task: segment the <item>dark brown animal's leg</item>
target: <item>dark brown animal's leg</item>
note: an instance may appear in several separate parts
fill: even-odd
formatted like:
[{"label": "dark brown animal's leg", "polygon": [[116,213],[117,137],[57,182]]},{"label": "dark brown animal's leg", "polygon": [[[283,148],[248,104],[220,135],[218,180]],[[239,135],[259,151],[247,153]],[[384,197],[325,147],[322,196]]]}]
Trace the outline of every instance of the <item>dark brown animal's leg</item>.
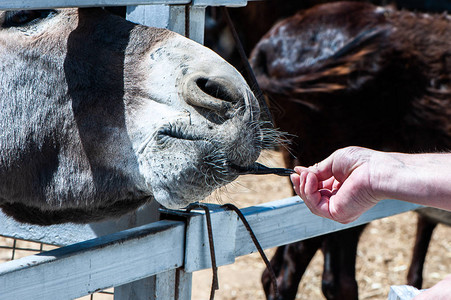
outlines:
[{"label": "dark brown animal's leg", "polygon": [[[283,265],[284,256],[286,245],[284,245],[277,248],[275,253],[273,257],[271,258],[270,263],[277,278],[280,272]],[[261,280],[267,299],[273,299],[274,297],[274,291],[272,287],[272,283],[270,275],[268,269],[265,269],[263,273],[262,274]],[[270,297],[272,296],[273,298]]]},{"label": "dark brown animal's leg", "polygon": [[[302,277],[308,265],[316,252],[320,247],[324,238],[322,236],[279,247],[271,260],[271,264],[275,270],[280,294],[280,298],[278,300],[294,300],[296,296],[297,290]],[[262,282],[265,293],[268,300],[276,300],[272,286],[269,274],[267,270],[265,270],[262,275]]]},{"label": "dark brown animal's leg", "polygon": [[432,234],[437,224],[437,223],[419,214],[418,213],[417,230],[415,243],[414,245],[412,258],[410,267],[408,272],[407,279],[407,283],[419,289],[421,288],[423,279],[422,274],[425,260],[428,248]]},{"label": "dark brown animal's leg", "polygon": [[324,257],[324,265],[322,281],[322,289],[323,293],[328,300],[347,300],[358,299],[358,287],[355,278],[355,269],[356,255],[359,238],[366,225],[363,225],[352,228],[327,235],[326,234],[322,249]]}]

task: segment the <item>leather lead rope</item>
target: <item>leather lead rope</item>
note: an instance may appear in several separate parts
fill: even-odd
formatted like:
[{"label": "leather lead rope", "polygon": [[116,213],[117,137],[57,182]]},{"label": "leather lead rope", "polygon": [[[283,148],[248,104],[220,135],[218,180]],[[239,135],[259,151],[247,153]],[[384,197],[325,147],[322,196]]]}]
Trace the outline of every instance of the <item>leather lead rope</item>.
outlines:
[{"label": "leather lead rope", "polygon": [[251,237],[254,243],[269,272],[273,286],[274,291],[276,300],[280,298],[279,293],[279,291],[276,278],[275,273],[271,265],[255,235],[253,231],[242,212],[235,205],[228,203],[225,204],[220,207],[222,207],[231,210],[232,210],[237,214],[247,230]]},{"label": "leather lead rope", "polygon": [[[212,232],[211,218],[208,206],[204,204],[194,203],[187,208],[187,212],[189,212],[193,209],[199,208],[205,211],[209,244],[213,277],[212,282],[210,294],[210,300],[214,300],[215,291],[219,289],[218,272],[215,255],[213,235]],[[238,216],[243,223],[256,247],[268,270],[271,278],[275,295],[275,300],[279,299],[279,293],[276,276],[274,271],[271,265],[255,235],[253,231],[242,212],[233,204],[228,203],[221,206],[222,208],[234,211]]]},{"label": "leather lead rope", "polygon": [[213,235],[212,232],[211,218],[208,206],[203,204],[196,203],[191,205],[187,208],[187,212],[190,212],[192,209],[199,208],[205,211],[207,226],[207,228],[209,244],[211,260],[212,270],[213,274],[212,283],[210,294],[210,300],[213,300],[215,295],[215,291],[219,289],[219,284],[217,272],[217,267],[215,255]]},{"label": "leather lead rope", "polygon": [[239,36],[231,19],[227,7],[223,6],[222,8],[225,19],[234,39],[236,47],[240,56],[243,65],[246,71],[246,78],[249,86],[253,87],[254,93],[260,105],[267,117],[273,128],[274,126],[274,121],[270,112],[262,91],[257,81],[254,73],[249,63],[248,58],[245,52],[242,44],[240,40]]},{"label": "leather lead rope", "polygon": [[[230,29],[243,64],[246,71],[248,85],[254,87],[254,93],[260,105],[271,124],[274,128],[274,123],[268,106],[264,98],[263,93],[259,86],[253,71],[250,65],[239,37],[229,15],[227,7],[222,7],[222,9],[227,23]],[[210,252],[212,269],[213,275],[210,296],[210,300],[214,300],[215,291],[219,289],[218,273],[215,255],[213,235],[212,232],[211,218],[208,206],[203,204],[196,203],[191,205],[187,208],[187,212],[189,212],[193,209],[199,208],[205,211]],[[221,207],[235,212],[243,223],[256,247],[266,266],[269,271],[275,294],[275,299],[279,299],[279,291],[276,278],[275,273],[269,261],[264,252],[253,231],[242,212],[234,205],[229,203],[221,206]]]}]

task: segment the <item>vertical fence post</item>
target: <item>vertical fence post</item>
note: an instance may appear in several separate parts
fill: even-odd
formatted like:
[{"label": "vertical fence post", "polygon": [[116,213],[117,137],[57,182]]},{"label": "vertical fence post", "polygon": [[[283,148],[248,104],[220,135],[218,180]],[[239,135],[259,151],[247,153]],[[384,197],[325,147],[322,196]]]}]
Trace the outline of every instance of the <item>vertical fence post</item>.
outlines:
[{"label": "vertical fence post", "polygon": [[204,42],[205,24],[205,16],[206,6],[197,6],[191,5],[193,6],[187,6],[186,21],[185,27],[186,29],[185,35],[191,39],[201,44],[205,43]]},{"label": "vertical fence post", "polygon": [[205,6],[173,5],[142,5],[138,6],[127,6],[127,19],[131,21],[149,26],[169,29],[185,36],[199,43],[203,44],[204,38],[205,16]]},{"label": "vertical fence post", "polygon": [[127,6],[127,19],[133,22],[153,27],[166,28],[170,30],[174,31],[180,34],[185,35],[185,13],[186,9],[184,5],[141,5],[137,6]]}]

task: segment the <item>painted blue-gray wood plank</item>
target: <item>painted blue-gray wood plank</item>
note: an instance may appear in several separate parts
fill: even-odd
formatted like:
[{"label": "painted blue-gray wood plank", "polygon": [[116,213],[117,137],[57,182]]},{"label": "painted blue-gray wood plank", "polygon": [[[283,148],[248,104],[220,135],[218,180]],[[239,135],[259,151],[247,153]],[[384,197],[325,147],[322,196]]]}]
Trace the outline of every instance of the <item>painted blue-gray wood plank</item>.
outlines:
[{"label": "painted blue-gray wood plank", "polygon": [[174,5],[192,4],[196,6],[232,6],[230,7],[246,6],[248,1],[246,0],[193,0],[195,1],[187,0],[2,0],[0,3],[0,9],[4,10],[23,9],[34,9],[53,8],[76,7],[89,7],[112,6],[124,6],[147,5],[157,4]]},{"label": "painted blue-gray wood plank", "polygon": [[153,213],[159,205],[154,201],[149,204],[145,205],[134,212],[125,215],[120,218],[88,224],[64,224],[48,226],[40,226],[20,223],[7,216],[0,211],[0,235],[8,237],[44,243],[61,246],[77,243],[130,228],[140,226],[158,220],[158,216]]},{"label": "painted blue-gray wood plank", "polygon": [[138,6],[127,6],[127,19],[131,21],[153,27],[167,28],[191,39],[203,45],[205,28],[205,8],[196,6],[186,6],[174,5],[170,6],[166,5],[142,5]]},{"label": "painted blue-gray wood plank", "polygon": [[90,7],[113,6],[126,6],[137,5],[160,4],[188,4],[192,2],[189,0],[2,0],[0,3],[0,9],[6,10],[11,9],[33,9],[54,8],[77,7]]},{"label": "painted blue-gray wood plank", "polygon": [[178,284],[178,286],[176,286],[175,299],[176,300],[190,300],[191,298],[192,286],[192,273],[183,271],[183,268],[178,268],[176,271],[176,281]]},{"label": "painted blue-gray wood plank", "polygon": [[[374,207],[365,213],[357,220],[348,224],[341,224],[337,222],[319,217],[311,213],[302,200],[298,196],[284,199],[242,209],[242,211],[249,223],[263,248],[266,249],[294,242],[360,225],[382,218],[419,208],[419,205],[393,200],[385,200],[380,202]],[[234,258],[255,252],[256,249],[247,231],[241,221],[236,221],[236,216],[230,216],[235,212],[225,212],[219,206],[209,205],[212,219],[212,230],[217,233],[214,238],[216,253],[216,261],[218,266],[233,263]],[[192,272],[211,267],[205,218],[202,211],[197,211],[197,215],[191,217],[188,221],[186,237],[185,267],[188,272]],[[185,215],[176,211],[174,215]],[[235,233],[228,232],[236,227]]]},{"label": "painted blue-gray wood plank", "polygon": [[138,280],[148,276],[174,269],[183,266],[185,226],[184,222],[174,221],[162,221],[116,233],[106,236],[35,255],[4,263],[0,265],[0,299],[71,299],[92,293],[97,290],[119,285]]},{"label": "painted blue-gray wood plank", "polygon": [[[422,206],[410,203],[394,200],[385,200],[381,201],[374,207],[363,214],[360,218],[353,222],[348,224],[343,224],[327,219],[319,217],[311,213],[302,200],[298,196],[289,198],[243,209],[242,212],[246,217],[263,248],[266,249],[328,233],[337,231],[367,223],[374,220],[416,209]],[[235,245],[235,256],[240,256],[255,252],[256,249],[251,240],[247,231],[242,223],[238,222]]]},{"label": "painted blue-gray wood plank", "polygon": [[201,44],[204,44],[205,22],[205,14],[206,12],[205,7],[201,6],[201,7],[196,6],[187,6],[186,8],[188,11],[188,31],[184,33],[187,37]]},{"label": "painted blue-gray wood plank", "polygon": [[[210,248],[207,227],[206,218],[203,211],[199,210],[196,215],[190,217],[187,223],[185,258],[184,268],[186,272],[190,272],[211,267],[211,261]],[[212,233],[215,251],[215,257],[217,265],[233,264],[235,260],[235,246],[237,222],[237,217],[234,212],[229,211],[225,211],[217,205],[208,205],[210,209]]]},{"label": "painted blue-gray wood plank", "polygon": [[159,299],[178,300],[191,300],[192,273],[184,272],[183,268],[176,268],[178,269],[173,269],[157,274],[153,276],[132,282],[122,286],[114,288],[114,299],[141,300],[141,299],[150,300]]},{"label": "painted blue-gray wood plank", "polygon": [[[179,267],[183,264],[185,238],[185,222],[171,221],[162,221],[155,223],[55,250],[17,260],[0,265],[0,299],[40,299],[57,295],[59,300],[81,296],[97,290],[138,280],[154,274],[168,272],[161,277],[173,278],[174,271],[168,271]],[[264,249],[362,224],[376,219],[417,208],[418,206],[403,202],[390,200],[382,201],[356,221],[345,225],[314,216],[297,196],[253,207],[242,209]],[[235,243],[234,255],[239,256],[255,252],[255,248],[244,227],[238,222]],[[183,294],[188,295],[191,277],[189,273],[187,284],[182,286]],[[205,226],[195,230],[201,235],[205,235]],[[175,294],[176,286],[174,290],[159,290],[165,293]],[[205,264],[199,264],[198,269],[206,268]],[[220,265],[228,261],[219,259]],[[196,236],[194,231],[186,236]],[[216,247],[221,247],[221,239]],[[212,213],[213,218],[220,214]]]},{"label": "painted blue-gray wood plank", "polygon": [[224,6],[235,7],[246,6],[248,1],[249,0],[193,0],[192,2],[194,6]]},{"label": "painted blue-gray wood plank", "polygon": [[127,6],[127,20],[141,24],[153,27],[166,28],[173,31],[185,36],[185,7],[177,5],[172,6],[164,5],[142,5],[138,6]]}]

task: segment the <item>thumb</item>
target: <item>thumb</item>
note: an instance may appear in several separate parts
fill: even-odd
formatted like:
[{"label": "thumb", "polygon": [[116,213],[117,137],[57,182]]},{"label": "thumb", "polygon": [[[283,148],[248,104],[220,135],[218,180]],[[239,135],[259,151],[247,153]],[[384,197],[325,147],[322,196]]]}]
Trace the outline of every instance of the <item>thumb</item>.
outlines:
[{"label": "thumb", "polygon": [[357,147],[347,147],[335,151],[327,158],[321,162],[312,167],[311,167],[313,171],[317,176],[319,180],[324,180],[329,178],[333,176],[336,180],[340,182],[344,182],[355,169],[361,165],[364,160],[367,151],[365,148]]},{"label": "thumb", "polygon": [[[333,164],[335,152],[328,157],[322,161],[312,166],[307,168],[307,170],[315,174],[318,180],[318,181],[322,181],[326,180],[330,178],[334,175],[333,172]],[[306,169],[301,167],[297,167],[294,169],[298,172],[302,171],[300,170],[304,170]]]}]

